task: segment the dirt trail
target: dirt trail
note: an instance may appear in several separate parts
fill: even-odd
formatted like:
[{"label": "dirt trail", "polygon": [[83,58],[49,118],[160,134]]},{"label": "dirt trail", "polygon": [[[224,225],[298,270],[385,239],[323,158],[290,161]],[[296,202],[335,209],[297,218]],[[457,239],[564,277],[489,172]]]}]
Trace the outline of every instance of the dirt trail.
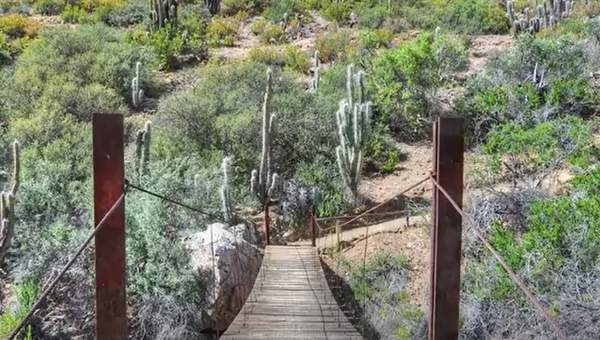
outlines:
[{"label": "dirt trail", "polygon": [[464,84],[469,77],[477,73],[484,71],[485,67],[490,59],[500,51],[510,47],[514,41],[512,35],[478,35],[470,37],[470,45],[468,55],[469,66],[464,70],[453,75],[456,81],[453,86],[440,89],[437,94],[441,111],[446,112],[452,111],[455,104],[456,99],[464,95]]}]

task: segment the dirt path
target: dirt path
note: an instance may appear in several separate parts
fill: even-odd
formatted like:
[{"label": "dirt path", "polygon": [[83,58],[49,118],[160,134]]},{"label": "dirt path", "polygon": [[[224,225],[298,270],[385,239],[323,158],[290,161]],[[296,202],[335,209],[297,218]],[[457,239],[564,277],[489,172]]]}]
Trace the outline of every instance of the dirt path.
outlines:
[{"label": "dirt path", "polygon": [[[401,150],[405,157],[405,159],[398,163],[393,173],[388,175],[381,176],[381,175],[363,179],[360,184],[359,189],[360,193],[372,201],[378,203],[394,197],[407,188],[428,176],[431,169],[432,150],[431,143],[427,142],[416,144],[401,144]],[[406,196],[411,197],[421,196],[427,199],[431,196],[427,192],[430,187],[430,183],[425,183],[409,192]]]}]

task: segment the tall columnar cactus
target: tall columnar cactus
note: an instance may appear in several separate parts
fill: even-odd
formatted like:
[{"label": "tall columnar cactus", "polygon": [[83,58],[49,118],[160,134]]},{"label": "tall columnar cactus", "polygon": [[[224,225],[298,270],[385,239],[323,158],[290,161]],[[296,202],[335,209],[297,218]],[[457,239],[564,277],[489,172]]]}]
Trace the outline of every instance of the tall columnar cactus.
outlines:
[{"label": "tall columnar cactus", "polygon": [[220,193],[221,198],[222,212],[224,221],[231,225],[235,224],[235,215],[232,202],[230,185],[231,169],[231,157],[225,157],[222,162],[223,180]]},{"label": "tall columnar cactus", "polygon": [[507,15],[509,22],[511,25],[512,26],[516,19],[514,12],[514,4],[512,0],[507,0],[506,4],[507,14]]},{"label": "tall columnar cactus", "polygon": [[153,27],[158,28],[162,28],[168,23],[175,25],[177,24],[177,12],[178,8],[179,0],[150,0],[150,13]]},{"label": "tall columnar cactus", "polygon": [[347,98],[340,101],[339,108],[336,114],[336,119],[338,127],[338,136],[341,144],[336,148],[336,153],[339,170],[345,185],[355,202],[358,197],[358,183],[359,185],[362,166],[362,150],[370,129],[371,103],[364,101],[365,97],[364,86],[364,71],[354,72],[354,66],[350,64],[347,68],[347,79],[346,83],[347,91]]},{"label": "tall columnar cactus", "polygon": [[131,86],[132,98],[132,103],[135,108],[139,108],[142,104],[144,99],[144,93],[143,89],[140,89],[140,73],[141,63],[137,61],[136,66],[136,71],[135,76],[132,80]]},{"label": "tall columnar cactus", "polygon": [[141,176],[148,172],[148,165],[150,157],[151,130],[152,125],[152,121],[147,121],[145,125],[143,130],[138,131],[136,138],[136,165],[138,170],[138,174]]},{"label": "tall columnar cactus", "polygon": [[315,49],[314,56],[313,78],[310,80],[309,89],[311,92],[315,92],[318,88],[320,80],[320,58],[319,51]]},{"label": "tall columnar cactus", "polygon": [[279,176],[275,173],[271,174],[271,157],[272,127],[275,116],[271,111],[272,89],[272,72],[270,68],[267,71],[267,82],[263,105],[262,143],[261,162],[258,170],[253,170],[251,176],[251,190],[262,204],[266,206],[282,192],[282,186]]},{"label": "tall columnar cactus", "polygon": [[211,14],[217,14],[220,10],[220,0],[204,0],[205,5]]},{"label": "tall columnar cactus", "polygon": [[1,264],[7,252],[15,233],[15,199],[20,183],[20,167],[19,144],[16,140],[13,144],[13,150],[12,154],[13,160],[13,166],[12,181],[8,190],[0,192],[0,264]]}]

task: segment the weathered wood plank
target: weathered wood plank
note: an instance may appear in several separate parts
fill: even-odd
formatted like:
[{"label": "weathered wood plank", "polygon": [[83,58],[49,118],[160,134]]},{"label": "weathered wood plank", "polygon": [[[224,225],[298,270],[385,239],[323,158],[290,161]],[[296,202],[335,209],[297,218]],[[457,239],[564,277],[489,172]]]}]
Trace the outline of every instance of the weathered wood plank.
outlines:
[{"label": "weathered wood plank", "polygon": [[235,339],[254,340],[279,339],[293,340],[302,339],[313,340],[326,339],[330,340],[363,339],[338,306],[330,290],[315,248],[308,246],[267,246],[262,266],[247,301],[242,310],[221,338],[231,340]]}]

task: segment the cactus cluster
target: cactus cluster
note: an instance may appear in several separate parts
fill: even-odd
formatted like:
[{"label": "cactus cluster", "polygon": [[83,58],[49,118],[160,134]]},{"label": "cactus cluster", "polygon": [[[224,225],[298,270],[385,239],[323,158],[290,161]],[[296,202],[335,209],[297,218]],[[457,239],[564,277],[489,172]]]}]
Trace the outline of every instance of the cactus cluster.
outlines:
[{"label": "cactus cluster", "polygon": [[132,101],[134,108],[138,108],[142,105],[144,98],[144,93],[143,89],[140,89],[140,73],[141,63],[137,61],[136,66],[136,70],[135,77],[133,78],[131,83]]},{"label": "cactus cluster", "polygon": [[310,80],[309,85],[309,92],[313,92],[317,91],[319,85],[320,77],[320,58],[319,51],[315,49],[313,60],[314,64],[313,69],[313,78]]},{"label": "cactus cluster", "polygon": [[150,14],[152,22],[153,27],[158,28],[163,28],[168,22],[172,25],[176,25],[177,21],[177,12],[178,8],[179,0],[150,0]]},{"label": "cactus cluster", "polygon": [[339,102],[339,108],[336,115],[340,144],[336,149],[337,161],[340,173],[343,179],[345,185],[354,200],[358,199],[358,187],[362,166],[362,151],[365,141],[370,129],[371,103],[365,102],[364,79],[364,73],[362,70],[355,74],[353,65],[348,65],[346,84],[348,97]]},{"label": "cactus cluster", "polygon": [[222,209],[222,213],[224,221],[230,225],[234,225],[236,220],[235,213],[233,207],[231,195],[230,183],[231,173],[231,157],[225,157],[222,162],[222,166],[223,180],[220,192]]},{"label": "cactus cluster", "polygon": [[145,124],[143,129],[138,131],[136,137],[136,166],[140,177],[148,172],[148,166],[150,154],[151,132],[152,122],[148,120]]},{"label": "cactus cluster", "polygon": [[262,148],[260,166],[258,170],[253,170],[251,176],[251,191],[263,205],[267,205],[272,202],[282,191],[282,182],[277,173],[271,173],[271,156],[272,128],[275,115],[271,112],[272,88],[272,69],[267,69],[267,82],[263,105],[262,143]]},{"label": "cactus cluster", "polygon": [[8,190],[0,192],[0,263],[1,263],[9,248],[15,232],[14,230],[16,217],[15,216],[15,199],[20,183],[20,167],[19,144],[16,140],[13,144],[13,150],[12,154],[13,160],[13,166],[12,181]]},{"label": "cactus cluster", "polygon": [[525,6],[519,13],[515,13],[514,4],[513,0],[507,0],[506,3],[507,16],[511,26],[513,34],[517,34],[521,32],[537,32],[544,28],[551,27],[572,14],[575,5],[575,1],[569,0],[548,0],[542,4],[538,4],[533,10]]}]

